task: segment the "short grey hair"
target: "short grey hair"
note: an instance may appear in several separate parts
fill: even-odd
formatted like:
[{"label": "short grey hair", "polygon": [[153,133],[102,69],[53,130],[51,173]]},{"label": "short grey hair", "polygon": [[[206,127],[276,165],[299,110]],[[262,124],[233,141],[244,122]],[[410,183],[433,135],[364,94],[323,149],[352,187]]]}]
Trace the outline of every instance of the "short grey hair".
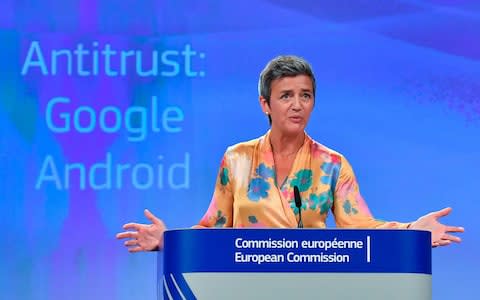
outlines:
[{"label": "short grey hair", "polygon": [[[285,77],[291,77],[299,75],[304,75],[309,76],[312,82],[313,94],[315,98],[316,84],[315,77],[311,65],[304,59],[300,57],[292,55],[284,55],[276,57],[269,62],[260,74],[258,85],[258,92],[266,101],[268,105],[270,105],[271,89],[271,85],[273,80]],[[271,116],[268,114],[269,121],[271,125]]]},{"label": "short grey hair", "polygon": [[313,94],[315,97],[316,84],[315,79],[311,65],[304,59],[300,57],[291,55],[279,56],[271,60],[262,71],[259,78],[258,87],[259,95],[266,99],[268,104],[270,102],[271,90],[271,84],[273,80],[285,77],[291,77],[299,75],[306,75],[311,78],[312,82]]}]

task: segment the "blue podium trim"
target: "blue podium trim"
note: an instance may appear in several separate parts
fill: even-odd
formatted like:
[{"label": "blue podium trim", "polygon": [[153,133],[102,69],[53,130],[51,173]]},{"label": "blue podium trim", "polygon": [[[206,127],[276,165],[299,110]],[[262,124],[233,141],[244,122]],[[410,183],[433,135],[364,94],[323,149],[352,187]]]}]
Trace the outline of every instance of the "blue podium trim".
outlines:
[{"label": "blue podium trim", "polygon": [[412,273],[431,274],[431,232],[411,230],[356,230],[298,229],[188,229],[184,230],[171,230],[164,233],[164,275],[175,274],[203,272],[344,272],[367,273]]}]

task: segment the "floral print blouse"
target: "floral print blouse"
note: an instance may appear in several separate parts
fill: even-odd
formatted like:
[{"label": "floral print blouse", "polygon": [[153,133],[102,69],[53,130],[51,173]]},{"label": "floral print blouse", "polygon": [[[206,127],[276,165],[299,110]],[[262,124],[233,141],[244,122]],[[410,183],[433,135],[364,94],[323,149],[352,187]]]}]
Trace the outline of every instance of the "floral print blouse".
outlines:
[{"label": "floral print blouse", "polygon": [[325,228],[328,211],[332,211],[337,227],[344,228],[406,228],[408,223],[388,222],[374,219],[359,191],[359,187],[350,164],[342,155],[318,143],[305,134],[305,141],[297,153],[290,173],[281,186],[276,186],[275,168],[269,130],[265,136],[229,147],[223,157],[210,206],[197,227],[223,227],[296,228],[298,220],[298,210],[295,205],[293,187],[298,186],[302,200],[302,220],[305,228]]}]

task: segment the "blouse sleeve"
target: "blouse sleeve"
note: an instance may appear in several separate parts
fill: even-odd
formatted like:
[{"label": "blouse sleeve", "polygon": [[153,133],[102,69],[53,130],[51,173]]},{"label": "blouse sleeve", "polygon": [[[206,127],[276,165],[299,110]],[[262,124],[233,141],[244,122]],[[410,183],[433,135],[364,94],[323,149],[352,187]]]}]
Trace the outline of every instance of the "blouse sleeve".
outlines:
[{"label": "blouse sleeve", "polygon": [[376,219],[371,214],[365,201],[360,193],[358,184],[351,166],[347,160],[342,155],[340,170],[334,192],[334,200],[332,209],[337,227],[342,228],[409,228],[409,223],[389,222]]},{"label": "blouse sleeve", "polygon": [[218,174],[212,199],[208,208],[198,225],[193,226],[193,228],[220,227],[232,227],[233,223],[233,203],[232,182],[231,169],[228,163],[228,156],[226,152],[222,160]]}]

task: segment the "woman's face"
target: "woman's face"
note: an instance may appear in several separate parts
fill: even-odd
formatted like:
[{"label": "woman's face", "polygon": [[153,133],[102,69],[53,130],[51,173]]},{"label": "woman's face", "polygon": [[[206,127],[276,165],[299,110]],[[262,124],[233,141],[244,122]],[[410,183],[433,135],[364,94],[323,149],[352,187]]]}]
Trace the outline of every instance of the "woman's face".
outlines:
[{"label": "woman's face", "polygon": [[314,105],[314,99],[312,81],[310,77],[306,75],[298,75],[296,76],[279,78],[272,81],[271,88],[270,104],[269,106],[264,98],[260,96],[260,101],[264,112],[270,114],[272,121],[272,131],[277,131],[282,134],[291,135],[302,134],[307,124]]}]

